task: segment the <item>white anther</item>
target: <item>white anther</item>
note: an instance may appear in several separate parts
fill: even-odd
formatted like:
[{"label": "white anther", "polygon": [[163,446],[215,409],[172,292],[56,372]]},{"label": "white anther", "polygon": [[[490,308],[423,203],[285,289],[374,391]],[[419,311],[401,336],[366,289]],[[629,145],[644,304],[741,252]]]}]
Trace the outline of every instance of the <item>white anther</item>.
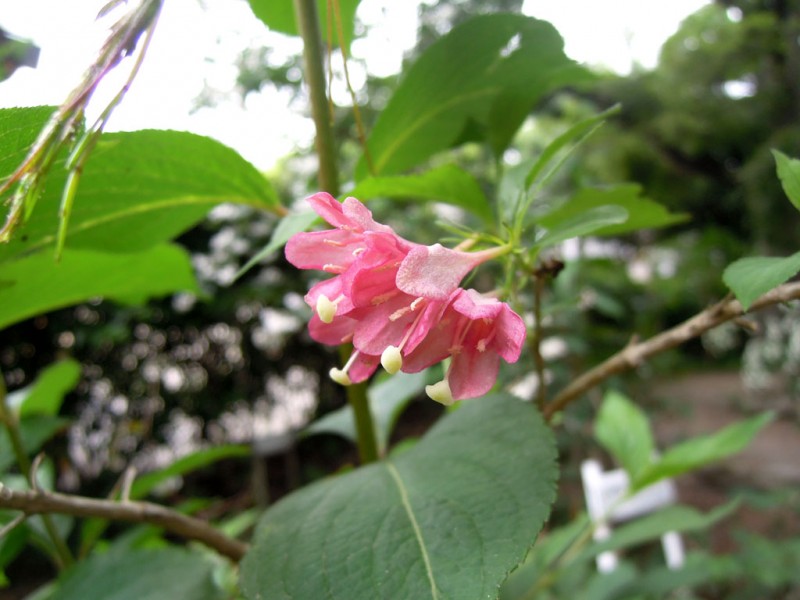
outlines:
[{"label": "white anther", "polygon": [[433,400],[447,406],[452,405],[455,401],[452,395],[448,380],[445,377],[445,379],[432,385],[427,385],[425,389],[427,395]]},{"label": "white anther", "polygon": [[320,319],[323,323],[330,324],[336,315],[337,305],[326,296],[324,295],[320,295],[316,303],[316,311]]},{"label": "white anther", "polygon": [[341,384],[339,385],[348,386],[352,384],[352,382],[349,377],[345,370],[336,368],[335,367],[330,369],[329,374],[330,378],[335,382]]},{"label": "white anther", "polygon": [[388,373],[393,375],[399,371],[402,367],[402,357],[400,348],[390,345],[381,353],[381,364]]}]

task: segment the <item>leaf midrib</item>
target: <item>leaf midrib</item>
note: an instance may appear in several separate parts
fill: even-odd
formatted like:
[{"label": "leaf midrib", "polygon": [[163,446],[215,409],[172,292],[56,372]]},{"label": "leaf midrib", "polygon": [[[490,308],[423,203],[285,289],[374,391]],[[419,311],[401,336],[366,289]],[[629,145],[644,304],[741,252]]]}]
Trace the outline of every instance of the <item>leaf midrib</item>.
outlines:
[{"label": "leaf midrib", "polygon": [[[120,221],[135,216],[178,206],[210,204],[218,204],[222,202],[226,202],[250,206],[255,208],[264,209],[264,205],[250,198],[225,195],[226,196],[193,196],[174,196],[167,199],[135,205],[119,210],[106,213],[98,217],[85,219],[69,229],[67,235],[67,242],[70,236],[92,230],[114,221]],[[56,236],[55,230],[53,234],[45,235],[26,247],[6,256],[0,256],[0,265],[11,260],[37,252],[47,247],[55,242]]]},{"label": "leaf midrib", "polygon": [[411,525],[422,556],[431,589],[431,598],[434,600],[439,600],[438,589],[435,580],[430,559],[422,533],[410,503],[407,490],[396,467],[392,463],[387,461],[386,467],[396,486],[400,495],[401,502]]},{"label": "leaf midrib", "polygon": [[431,120],[440,113],[445,111],[455,105],[476,98],[486,95],[491,95],[499,91],[499,86],[494,85],[486,88],[476,90],[470,93],[452,97],[450,101],[437,105],[437,109],[423,114],[408,127],[404,130],[404,134],[395,137],[393,143],[389,144],[381,156],[377,161],[375,166],[376,174],[380,174],[387,163],[395,154],[397,148],[402,146],[418,129]]}]

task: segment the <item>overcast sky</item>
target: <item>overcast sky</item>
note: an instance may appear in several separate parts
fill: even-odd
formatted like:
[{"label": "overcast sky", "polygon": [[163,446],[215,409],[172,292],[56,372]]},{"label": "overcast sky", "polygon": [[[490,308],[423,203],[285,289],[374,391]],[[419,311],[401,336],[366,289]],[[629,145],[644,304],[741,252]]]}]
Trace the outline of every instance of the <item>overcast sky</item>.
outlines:
[{"label": "overcast sky", "polygon": [[[249,95],[244,106],[236,96],[221,100],[215,108],[189,112],[206,84],[222,92],[233,88],[236,75],[235,61],[243,48],[265,44],[285,54],[299,52],[300,41],[269,32],[252,14],[246,2],[229,0],[169,0],[165,5],[148,57],[129,95],[113,116],[108,129],[172,128],[189,130],[214,137],[233,147],[260,168],[269,168],[296,144],[308,144],[314,131],[310,121],[288,109],[289,98],[274,91]],[[524,13],[552,22],[565,38],[566,52],[576,60],[626,73],[634,63],[650,68],[656,64],[659,48],[684,17],[706,4],[708,0],[525,0]],[[42,49],[37,69],[22,69],[0,85],[0,107],[60,103],[79,79],[105,38],[110,21],[95,22],[94,17],[107,0],[28,0],[3,7],[0,25],[14,36],[30,39]],[[353,55],[367,59],[368,70],[383,75],[398,71],[402,54],[415,43],[418,0],[362,0],[358,16],[371,28],[369,37],[353,45]],[[353,85],[358,86],[365,76],[355,68]]]}]

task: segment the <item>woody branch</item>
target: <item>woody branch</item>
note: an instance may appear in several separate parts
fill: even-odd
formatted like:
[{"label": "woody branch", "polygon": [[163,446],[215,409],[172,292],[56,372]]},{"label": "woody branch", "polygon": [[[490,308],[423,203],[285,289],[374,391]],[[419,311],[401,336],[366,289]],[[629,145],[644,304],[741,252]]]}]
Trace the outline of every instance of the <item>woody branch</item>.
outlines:
[{"label": "woody branch", "polygon": [[[725,299],[678,325],[642,342],[630,344],[600,364],[579,376],[554,397],[543,411],[545,418],[549,420],[566,406],[580,397],[587,391],[614,375],[637,367],[651,356],[675,347],[723,323],[745,315],[740,301],[733,299]],[[777,304],[783,303],[800,298],[800,281],[781,285],[762,296],[753,303],[747,312],[753,312]]]}]

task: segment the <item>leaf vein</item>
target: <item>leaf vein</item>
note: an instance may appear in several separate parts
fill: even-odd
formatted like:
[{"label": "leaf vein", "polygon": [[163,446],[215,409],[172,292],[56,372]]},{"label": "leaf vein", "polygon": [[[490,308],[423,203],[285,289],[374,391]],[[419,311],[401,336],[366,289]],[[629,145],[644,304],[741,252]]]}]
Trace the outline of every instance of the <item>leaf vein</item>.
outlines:
[{"label": "leaf vein", "polygon": [[407,491],[395,466],[391,462],[386,462],[387,470],[394,481],[398,489],[403,507],[408,517],[421,552],[427,575],[431,588],[431,592],[433,600],[439,600],[438,589],[435,580],[430,559],[422,533],[410,503]]}]

